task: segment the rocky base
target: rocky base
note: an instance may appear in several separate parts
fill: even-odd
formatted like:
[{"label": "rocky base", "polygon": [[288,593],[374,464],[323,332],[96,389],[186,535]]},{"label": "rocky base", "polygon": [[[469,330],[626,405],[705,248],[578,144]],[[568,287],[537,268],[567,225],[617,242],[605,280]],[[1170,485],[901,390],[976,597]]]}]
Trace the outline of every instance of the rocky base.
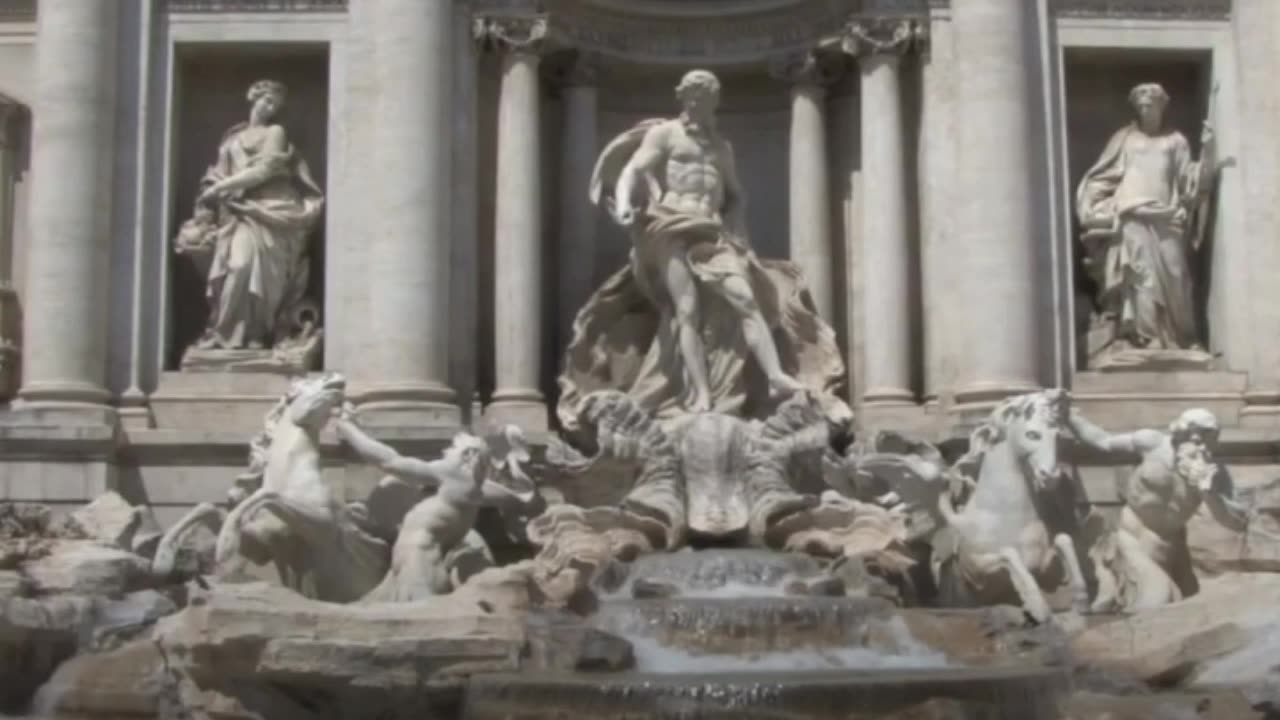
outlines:
[{"label": "rocky base", "polygon": [[[603,573],[593,589],[551,596],[533,560],[483,571],[452,593],[419,601],[352,606],[313,601],[266,582],[187,584],[153,574],[137,513],[119,498],[108,496],[59,523],[40,508],[0,506],[0,714],[55,720],[190,718],[194,720],[539,717],[557,707],[572,706],[584,718],[634,713],[638,697],[666,709],[674,698],[716,700],[716,686],[734,689],[733,717],[778,717],[826,698],[897,697],[896,701],[862,705],[842,718],[1054,717],[1078,720],[1177,718],[1260,720],[1280,712],[1280,619],[1280,574],[1227,572],[1204,580],[1198,596],[1134,615],[1058,616],[1048,625],[1030,628],[1019,609],[998,607],[975,611],[895,609],[893,599],[844,571],[836,584],[808,557],[757,551],[712,564],[692,553],[644,555],[638,563]],[[731,622],[754,607],[725,593],[744,579],[777,589],[777,597],[755,601],[758,611],[839,623],[866,648],[903,642],[888,623],[870,623],[864,637],[856,632],[863,606],[900,619],[910,641],[939,655],[948,671],[841,670],[834,675],[773,672],[765,681],[730,672],[713,687],[664,664],[658,677],[636,675],[641,647],[617,635],[600,603],[614,603],[627,622],[646,622],[645,602],[676,618],[658,627],[733,635],[743,630]],[[1218,570],[1269,565],[1218,558]],[[668,601],[674,588],[707,596]],[[1023,714],[1002,716],[998,699]],[[1042,682],[1044,692],[1018,690]],[[1008,669],[1031,668],[1024,678]]]}]

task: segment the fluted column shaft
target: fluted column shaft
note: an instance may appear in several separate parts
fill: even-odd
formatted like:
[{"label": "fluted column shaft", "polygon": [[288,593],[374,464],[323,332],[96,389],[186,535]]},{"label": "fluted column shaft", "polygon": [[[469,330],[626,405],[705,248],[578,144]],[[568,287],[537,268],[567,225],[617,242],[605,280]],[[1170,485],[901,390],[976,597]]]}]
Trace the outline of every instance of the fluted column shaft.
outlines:
[{"label": "fluted column shaft", "polygon": [[862,267],[865,316],[864,404],[891,405],[911,404],[914,400],[911,379],[912,362],[911,255],[909,246],[905,135],[902,121],[900,68],[902,55],[909,47],[913,30],[910,20],[852,22],[845,39],[845,48],[857,57],[861,73],[861,163],[864,176],[862,226]]},{"label": "fluted column shaft", "polygon": [[598,147],[598,111],[597,66],[594,57],[585,56],[577,58],[563,77],[562,97],[564,114],[560,182],[559,317],[557,356],[563,353],[571,338],[573,319],[592,291],[595,267],[593,242],[598,210],[589,202],[588,189]]},{"label": "fluted column shaft", "polygon": [[374,226],[368,254],[369,342],[361,369],[370,376],[361,383],[362,415],[378,424],[456,425],[461,417],[448,384],[450,238],[451,216],[453,3],[412,0],[377,0],[371,24],[378,39],[374,51],[377,129],[375,152],[377,158]]},{"label": "fluted column shaft", "polygon": [[494,423],[516,423],[528,429],[546,429],[548,412],[539,386],[541,374],[542,310],[542,246],[539,49],[546,30],[545,19],[503,19],[488,20],[489,38],[503,55],[498,109],[495,230],[495,389],[487,413]]},{"label": "fluted column shaft", "polygon": [[802,270],[819,315],[829,323],[833,318],[833,266],[831,238],[830,186],[829,182],[826,133],[826,85],[832,77],[815,54],[807,53],[781,58],[773,63],[774,74],[790,83],[791,109],[789,144],[789,227],[790,258]]},{"label": "fluted column shaft", "polygon": [[1035,219],[1036,194],[1044,182],[1034,176],[1031,152],[1041,147],[1034,135],[1032,114],[1042,107],[1037,90],[1039,60],[1027,35],[1034,31],[1035,3],[1000,0],[953,0],[952,9],[956,54],[958,130],[956,140],[959,161],[956,180],[954,241],[959,250],[956,256],[963,264],[955,300],[965,309],[958,317],[968,318],[959,352],[955,394],[957,403],[985,402],[1038,387],[1034,243],[1046,241]]},{"label": "fluted column shaft", "polygon": [[29,251],[26,284],[22,401],[29,406],[72,406],[90,409],[102,408],[110,397],[104,388],[106,359],[110,214],[116,109],[114,91],[118,38],[117,3],[74,0],[41,0],[35,46],[35,88],[30,213],[31,246]]}]

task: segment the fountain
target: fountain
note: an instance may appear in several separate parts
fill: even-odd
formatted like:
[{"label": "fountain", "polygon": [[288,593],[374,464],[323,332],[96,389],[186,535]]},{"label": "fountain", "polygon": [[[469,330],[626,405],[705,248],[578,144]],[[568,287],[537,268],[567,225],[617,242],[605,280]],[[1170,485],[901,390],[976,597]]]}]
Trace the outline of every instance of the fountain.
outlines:
[{"label": "fountain", "polygon": [[[0,712],[35,709],[38,718],[179,717],[205,720],[458,717],[467,720],[698,718],[748,720],[899,718],[1058,719],[1071,703],[1081,652],[1106,674],[1105,688],[1130,690],[1248,669],[1274,644],[1273,607],[1246,606],[1229,624],[1200,629],[1221,603],[1273,598],[1280,586],[1258,580],[1256,591],[1185,603],[1172,563],[1151,538],[1173,545],[1202,499],[1225,518],[1237,512],[1210,452],[1218,431],[1213,414],[1189,410],[1169,430],[1112,435],[1084,421],[1063,389],[1003,399],[970,435],[967,452],[949,464],[937,448],[887,432],[853,442],[850,409],[834,392],[845,372],[838,347],[792,263],[759,259],[745,246],[728,147],[713,136],[719,80],[694,70],[679,84],[682,118],[644,122],[608,144],[597,165],[590,192],[633,237],[633,265],[616,273],[578,314],[560,382],[559,430],[537,462],[516,425],[486,438],[460,431],[437,460],[410,458],[369,435],[339,373],[298,379],[274,406],[250,446],[250,466],[221,505],[201,504],[160,537],[135,538],[140,512],[109,493],[62,528],[0,511],[0,661],[17,667],[0,696]],[[1118,525],[1079,523],[1064,506],[1059,440],[1071,433],[1099,449],[1140,451],[1145,475],[1136,474]],[[331,425],[352,454],[385,474],[367,498],[350,502],[334,474],[322,471],[321,437]],[[477,525],[490,510],[529,559],[501,565]],[[1171,613],[1134,618],[1128,636],[1081,614],[1116,610]],[[1183,492],[1166,503],[1147,485],[1162,467]],[[1247,648],[1254,627],[1267,646]]]},{"label": "fountain", "polygon": [[983,610],[942,613],[902,609],[889,599],[868,594],[865,587],[846,587],[844,579],[813,557],[758,549],[707,548],[643,556],[623,568],[611,567],[598,584],[599,607],[584,620],[594,628],[627,640],[632,650],[632,665],[624,671],[503,673],[473,677],[466,686],[463,718],[470,720],[582,717],[601,718],[662,717],[669,718],[848,718],[851,708],[866,713],[889,713],[931,699],[945,699],[973,713],[964,717],[1051,718],[1068,684],[1064,668],[1018,662],[1015,655],[980,657],[981,648],[969,646],[966,658],[956,657],[915,637],[911,626],[929,622],[976,627],[982,623]]}]

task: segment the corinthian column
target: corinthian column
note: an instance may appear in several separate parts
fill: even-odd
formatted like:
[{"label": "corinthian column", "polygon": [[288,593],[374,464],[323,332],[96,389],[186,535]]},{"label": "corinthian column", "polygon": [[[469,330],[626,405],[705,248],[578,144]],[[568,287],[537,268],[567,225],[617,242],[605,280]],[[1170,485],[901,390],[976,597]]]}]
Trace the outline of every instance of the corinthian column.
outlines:
[{"label": "corinthian column", "polygon": [[831,67],[822,63],[814,52],[776,58],[770,68],[774,75],[789,82],[791,87],[791,109],[789,159],[789,228],[790,258],[802,269],[819,315],[829,323],[833,320],[833,278],[830,221],[830,191],[828,177],[825,105],[825,87],[833,78]]},{"label": "corinthian column", "polygon": [[542,289],[541,205],[539,52],[546,33],[546,19],[540,17],[486,18],[477,21],[477,32],[503,55],[497,126],[496,210],[495,227],[495,319],[496,387],[486,414],[494,423],[515,423],[531,431],[547,428],[547,408],[541,391]]},{"label": "corinthian column", "polygon": [[75,0],[41,0],[35,44],[35,88],[30,213],[31,244],[28,254],[23,372],[24,383],[19,393],[23,406],[32,410],[67,409],[66,422],[114,423],[114,414],[106,406],[110,396],[104,388],[106,359],[110,217],[115,119],[114,81],[117,59],[118,3]]},{"label": "corinthian column", "polygon": [[910,262],[904,131],[902,120],[900,68],[901,56],[909,47],[915,32],[911,20],[882,20],[851,21],[843,40],[844,50],[857,58],[861,71],[861,168],[868,181],[863,186],[862,238],[863,246],[861,270],[864,293],[865,375],[864,404],[885,405],[911,404],[915,400],[911,385],[913,323],[910,308]]},{"label": "corinthian column", "polygon": [[1048,241],[1035,219],[1036,195],[1045,180],[1034,176],[1031,152],[1040,150],[1041,142],[1035,137],[1032,113],[1041,108],[1037,72],[1039,59],[1027,33],[1038,32],[1034,22],[1035,3],[1004,0],[952,0],[958,122],[953,241],[960,250],[955,257],[961,262],[954,301],[964,307],[958,318],[968,318],[968,323],[955,337],[965,338],[958,352],[956,403],[985,402],[1038,387],[1034,278],[1034,243]]},{"label": "corinthian column", "polygon": [[563,352],[571,338],[573,320],[591,292],[594,275],[594,249],[592,244],[598,211],[589,201],[588,189],[598,147],[598,93],[597,89],[598,59],[588,54],[579,54],[561,77],[564,114],[560,183],[559,311],[557,315],[560,328],[558,335],[557,355]]},{"label": "corinthian column", "polygon": [[369,342],[362,350],[360,393],[362,418],[373,424],[455,426],[461,417],[448,383],[449,293],[451,220],[453,7],[452,3],[415,0],[380,0],[371,4],[370,25],[377,40],[373,52],[376,128],[376,175],[367,181],[377,183],[371,198],[375,210],[368,254]]}]

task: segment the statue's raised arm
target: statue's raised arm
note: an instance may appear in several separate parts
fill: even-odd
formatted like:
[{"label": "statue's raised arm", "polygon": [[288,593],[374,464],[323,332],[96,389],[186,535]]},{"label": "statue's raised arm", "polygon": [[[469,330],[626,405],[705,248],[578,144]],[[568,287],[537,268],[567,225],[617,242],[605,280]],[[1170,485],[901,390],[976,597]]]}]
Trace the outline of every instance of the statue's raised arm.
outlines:
[{"label": "statue's raised arm", "polygon": [[[649,166],[661,159],[661,153],[656,151],[657,137],[649,139],[651,133],[667,121],[661,118],[645,119],[616,137],[603,149],[594,166],[589,189],[589,200],[598,207],[603,202],[605,208],[615,220],[619,220],[619,211],[622,206],[635,208],[635,177],[640,166],[651,171],[645,176],[654,181],[644,188],[651,193],[660,190]],[[640,150],[645,147],[648,138],[648,145],[642,156]],[[626,203],[620,203],[619,198],[625,199]]]}]

